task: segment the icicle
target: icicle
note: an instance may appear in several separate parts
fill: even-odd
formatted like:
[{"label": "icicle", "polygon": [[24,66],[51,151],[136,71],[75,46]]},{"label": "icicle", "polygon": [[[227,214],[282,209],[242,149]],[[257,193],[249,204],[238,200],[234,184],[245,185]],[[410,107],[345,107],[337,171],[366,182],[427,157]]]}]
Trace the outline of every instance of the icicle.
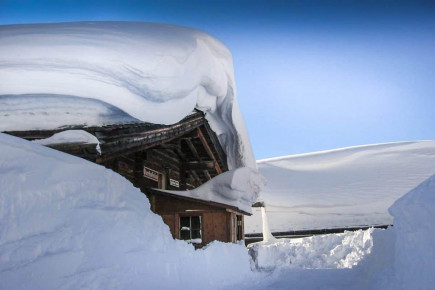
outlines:
[{"label": "icicle", "polygon": [[263,207],[261,207],[262,214],[263,228],[263,241],[266,242],[275,241],[276,239],[271,233],[269,227],[266,212],[264,205]]}]

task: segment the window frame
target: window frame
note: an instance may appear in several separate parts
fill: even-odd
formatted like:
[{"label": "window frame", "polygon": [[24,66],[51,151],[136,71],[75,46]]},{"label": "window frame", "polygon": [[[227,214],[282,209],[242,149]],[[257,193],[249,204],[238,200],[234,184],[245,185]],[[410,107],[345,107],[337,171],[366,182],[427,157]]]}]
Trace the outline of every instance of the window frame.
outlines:
[{"label": "window frame", "polygon": [[[201,214],[179,214],[178,220],[179,226],[179,239],[195,245],[198,245],[203,243],[203,215]],[[189,219],[189,239],[183,239],[182,236],[182,230],[181,219],[188,217]],[[192,238],[192,232],[194,231],[199,231],[199,233],[200,237],[198,238],[202,241],[199,243],[191,241],[196,239]],[[192,217],[198,217],[199,219],[199,229],[197,228],[193,229],[192,226]]]}]

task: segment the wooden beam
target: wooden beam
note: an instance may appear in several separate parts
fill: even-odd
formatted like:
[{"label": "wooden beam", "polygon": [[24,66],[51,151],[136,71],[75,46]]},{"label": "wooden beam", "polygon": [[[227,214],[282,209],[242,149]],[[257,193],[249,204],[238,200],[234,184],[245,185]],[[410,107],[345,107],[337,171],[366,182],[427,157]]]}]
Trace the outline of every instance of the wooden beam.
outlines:
[{"label": "wooden beam", "polygon": [[209,173],[208,170],[203,170],[204,175],[205,175],[208,181],[209,179],[210,181],[211,177]]},{"label": "wooden beam", "polygon": [[[115,152],[108,154],[102,154],[104,155],[98,157],[96,161],[98,163],[102,163],[106,161],[124,154],[131,154],[139,151],[143,151],[172,141],[180,137],[181,136],[175,136],[170,138],[146,144],[139,146],[133,146],[130,148],[125,149],[121,150],[116,150]],[[184,133],[180,134],[183,135]]]},{"label": "wooden beam", "polygon": [[202,183],[198,175],[195,170],[191,170],[192,174],[194,178],[199,184],[200,186]]},{"label": "wooden beam", "polygon": [[206,140],[200,129],[201,128],[197,128],[197,132],[198,136],[207,152],[210,157],[214,161],[214,165],[216,170],[218,174],[221,174],[223,172],[218,163],[215,157]]},{"label": "wooden beam", "polygon": [[164,158],[165,158],[178,165],[180,162],[181,161],[177,159],[172,156],[168,155],[167,153],[157,149],[154,148],[150,150],[152,155],[153,154],[159,155]]},{"label": "wooden beam", "polygon": [[185,163],[185,168],[188,170],[204,170],[213,169],[214,167],[214,162],[212,161],[204,161],[200,162],[196,161],[191,161],[193,162],[189,162]]},{"label": "wooden beam", "polygon": [[187,144],[189,148],[197,160],[202,161],[201,156],[200,158],[199,154],[193,144],[191,138],[183,138],[183,139]]}]

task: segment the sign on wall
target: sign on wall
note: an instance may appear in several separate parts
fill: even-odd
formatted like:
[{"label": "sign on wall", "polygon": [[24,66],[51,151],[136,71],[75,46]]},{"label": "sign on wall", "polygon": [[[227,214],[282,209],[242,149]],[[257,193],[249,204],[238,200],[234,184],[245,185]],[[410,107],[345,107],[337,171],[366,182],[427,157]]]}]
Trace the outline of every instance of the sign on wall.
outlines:
[{"label": "sign on wall", "polygon": [[171,186],[179,188],[179,181],[173,179],[169,179],[170,185]]},{"label": "sign on wall", "polygon": [[143,170],[143,176],[152,180],[157,181],[158,181],[158,174],[160,174],[156,171],[150,168],[146,167],[144,167]]}]

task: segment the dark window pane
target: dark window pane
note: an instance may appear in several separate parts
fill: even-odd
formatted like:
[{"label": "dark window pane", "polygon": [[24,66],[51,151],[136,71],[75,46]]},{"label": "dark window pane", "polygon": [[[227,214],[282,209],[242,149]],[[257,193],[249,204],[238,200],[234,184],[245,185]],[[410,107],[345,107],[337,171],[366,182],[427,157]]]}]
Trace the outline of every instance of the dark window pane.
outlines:
[{"label": "dark window pane", "polygon": [[192,239],[197,239],[201,238],[201,231],[199,230],[192,230]]},{"label": "dark window pane", "polygon": [[192,239],[190,237],[190,231],[181,231],[180,236],[181,239],[184,240],[188,240]]},{"label": "dark window pane", "polygon": [[200,220],[200,216],[192,216],[191,219],[191,225],[192,229],[197,229],[198,231],[201,227]]},{"label": "dark window pane", "polygon": [[188,216],[181,216],[180,219],[180,228],[186,227],[190,228],[190,217]]}]

